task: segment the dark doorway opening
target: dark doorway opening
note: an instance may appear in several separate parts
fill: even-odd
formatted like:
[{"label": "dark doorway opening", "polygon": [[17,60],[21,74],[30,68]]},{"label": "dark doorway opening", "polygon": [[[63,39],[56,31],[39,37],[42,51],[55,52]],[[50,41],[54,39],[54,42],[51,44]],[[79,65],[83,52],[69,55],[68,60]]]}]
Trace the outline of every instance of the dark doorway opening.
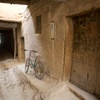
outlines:
[{"label": "dark doorway opening", "polygon": [[22,61],[25,61],[25,52],[22,50],[24,50],[24,37],[21,37],[21,42],[22,48],[20,49],[24,52],[22,52]]},{"label": "dark doorway opening", "polygon": [[0,61],[2,61],[8,59],[12,59],[14,56],[14,40],[13,33],[13,29],[0,29]]}]

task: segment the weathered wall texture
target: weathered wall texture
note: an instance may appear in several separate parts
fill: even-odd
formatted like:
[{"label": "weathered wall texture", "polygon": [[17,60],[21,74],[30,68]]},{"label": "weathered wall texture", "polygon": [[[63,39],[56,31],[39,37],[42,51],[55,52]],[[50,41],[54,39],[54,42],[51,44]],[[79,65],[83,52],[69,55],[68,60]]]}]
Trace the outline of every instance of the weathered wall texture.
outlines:
[{"label": "weathered wall texture", "polygon": [[21,24],[18,24],[17,27],[17,32],[16,36],[17,40],[17,46],[18,56],[18,60],[21,61],[25,61],[25,57],[24,48],[24,37],[22,35]]},{"label": "weathered wall texture", "polygon": [[[51,76],[54,76],[56,78],[60,78],[62,74],[63,57],[64,45],[64,41],[65,27],[64,22],[65,24],[65,17],[63,12],[61,11],[64,11],[64,7],[62,3],[59,3],[47,1],[45,0],[46,1],[39,3],[33,5],[35,6],[30,5],[29,7],[29,11],[25,14],[26,18],[23,23],[23,34],[25,37],[25,48],[28,49],[32,49],[37,50],[42,57],[45,67],[47,67],[50,72]],[[37,15],[41,15],[42,19],[42,30],[41,34],[36,34],[35,30],[36,20],[35,21]],[[52,22],[52,20],[55,24],[55,39],[53,40],[51,39],[50,30],[50,22]],[[29,14],[31,13],[32,15]]]},{"label": "weathered wall texture", "polygon": [[[66,52],[65,53],[66,57],[65,55],[64,71],[63,78],[66,79],[69,77],[70,77],[71,68],[72,64],[72,53],[71,55],[73,48],[73,35],[74,31],[73,29],[73,25],[72,26],[71,23],[73,24],[72,20],[73,15],[74,16],[83,15],[87,13],[95,11],[96,9],[99,10],[100,6],[100,0],[95,0],[95,3],[94,0],[88,0],[84,1],[76,0],[78,1],[72,0],[66,0],[66,2],[64,6],[65,6],[65,10],[66,22],[66,35],[65,39],[66,37],[65,50]],[[81,70],[80,71],[81,73]]]},{"label": "weathered wall texture", "polygon": [[72,0],[66,0],[65,9],[66,16],[68,16],[77,15],[78,13],[78,15],[82,13],[83,14],[85,14],[87,12],[92,11],[98,8],[100,8],[100,0],[94,0],[96,1],[92,0],[81,0],[83,1],[77,0],[78,1]]},{"label": "weathered wall texture", "polygon": [[[100,7],[100,0],[91,0],[79,1],[81,0],[74,1],[76,0],[67,0],[66,3],[58,2],[52,2],[48,0],[40,0],[40,1],[34,4],[31,4],[29,5],[27,10],[24,15],[24,19],[22,23],[22,29],[23,35],[25,38],[25,48],[28,49],[32,49],[37,50],[42,57],[45,67],[47,67],[50,72],[51,76],[55,77],[56,78],[60,78],[67,79],[70,75],[71,66],[72,62],[72,58],[73,42],[73,25],[72,21],[71,16],[77,15],[82,13],[82,14]],[[41,34],[36,34],[36,16],[39,16],[37,15],[41,15],[42,19],[42,30]],[[50,30],[50,22],[54,22],[55,26],[55,39],[51,39]],[[69,17],[66,17],[67,16]]]},{"label": "weathered wall texture", "polygon": [[100,73],[99,75],[98,70],[100,70],[100,63],[99,58],[100,48],[100,27],[99,29],[100,21],[100,11],[95,12],[81,16],[75,17],[73,18],[74,22],[74,33],[73,50],[73,55],[72,66],[71,77],[71,81],[75,83],[80,86],[80,87],[93,93],[96,93],[100,95],[100,79],[97,78],[100,77]]}]

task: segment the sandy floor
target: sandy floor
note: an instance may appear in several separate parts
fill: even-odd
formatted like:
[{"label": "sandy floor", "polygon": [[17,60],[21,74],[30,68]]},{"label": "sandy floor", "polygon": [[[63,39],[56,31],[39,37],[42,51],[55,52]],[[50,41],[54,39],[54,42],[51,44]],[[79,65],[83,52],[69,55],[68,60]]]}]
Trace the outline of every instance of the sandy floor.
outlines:
[{"label": "sandy floor", "polygon": [[42,80],[38,80],[38,79],[34,77],[34,71],[30,70],[28,74],[27,75],[24,71],[24,65],[23,63],[19,63],[17,62],[19,61],[10,59],[5,61],[0,62],[0,100],[98,100],[93,96],[81,90],[70,83],[68,82],[58,82],[58,80],[53,79],[45,75],[43,79]]}]

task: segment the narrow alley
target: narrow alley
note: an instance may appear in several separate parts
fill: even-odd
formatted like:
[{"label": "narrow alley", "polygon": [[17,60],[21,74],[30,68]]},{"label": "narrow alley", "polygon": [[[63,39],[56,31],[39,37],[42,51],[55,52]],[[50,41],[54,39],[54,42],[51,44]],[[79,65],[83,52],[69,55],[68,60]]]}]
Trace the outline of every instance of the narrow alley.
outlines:
[{"label": "narrow alley", "polygon": [[0,100],[100,100],[100,0],[84,0],[83,1],[77,0],[0,0]]}]

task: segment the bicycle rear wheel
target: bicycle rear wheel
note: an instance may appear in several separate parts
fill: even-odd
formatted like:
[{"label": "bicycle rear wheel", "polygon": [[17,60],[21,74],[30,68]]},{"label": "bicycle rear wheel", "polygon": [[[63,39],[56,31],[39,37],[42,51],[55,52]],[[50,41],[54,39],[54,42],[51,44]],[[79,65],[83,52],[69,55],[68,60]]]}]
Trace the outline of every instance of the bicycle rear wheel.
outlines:
[{"label": "bicycle rear wheel", "polygon": [[29,69],[30,61],[29,57],[26,61],[25,66],[25,73],[27,73]]},{"label": "bicycle rear wheel", "polygon": [[40,62],[39,61],[36,65],[35,70],[35,76],[36,78],[41,79],[44,77],[44,67],[42,63]]}]

